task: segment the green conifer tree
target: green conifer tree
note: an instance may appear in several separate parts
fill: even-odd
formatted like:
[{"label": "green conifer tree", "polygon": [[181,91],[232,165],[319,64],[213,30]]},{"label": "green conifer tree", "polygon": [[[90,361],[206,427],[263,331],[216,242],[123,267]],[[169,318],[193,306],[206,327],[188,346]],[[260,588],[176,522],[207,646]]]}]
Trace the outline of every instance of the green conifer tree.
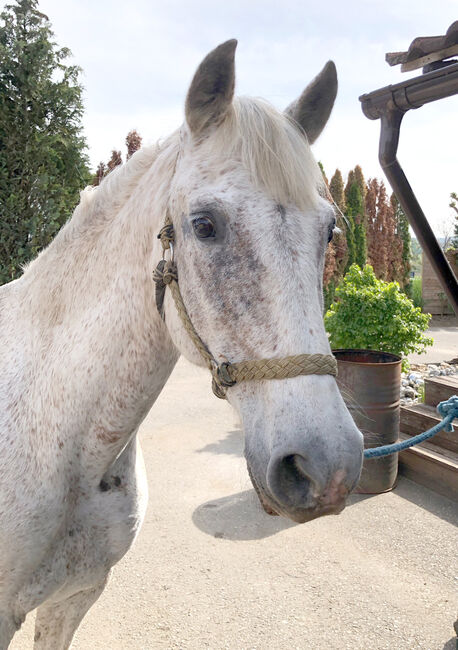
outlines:
[{"label": "green conifer tree", "polygon": [[367,254],[367,247],[365,226],[364,213],[364,204],[360,189],[356,181],[350,185],[347,197],[347,215],[352,219],[353,223],[354,251],[354,263],[358,264],[361,268],[366,264]]},{"label": "green conifer tree", "polygon": [[342,213],[342,214],[346,214],[346,206],[344,188],[343,180],[342,175],[339,169],[336,170],[330,181],[329,188],[331,195],[335,203]]},{"label": "green conifer tree", "polygon": [[318,161],[318,164],[320,168],[323,178],[325,182],[326,186],[329,186],[329,182],[325,172],[323,164],[322,165],[321,161]]},{"label": "green conifer tree", "polygon": [[17,0],[12,4],[7,6],[0,16],[0,284],[13,279],[21,273],[21,266],[32,258],[49,243],[71,213],[79,198],[79,192],[90,180],[85,152],[86,146],[81,129],[81,120],[83,112],[82,88],[79,82],[80,68],[65,63],[71,52],[66,48],[58,48],[54,42],[48,18],[37,10],[37,0]]},{"label": "green conifer tree", "polygon": [[411,239],[408,220],[395,194],[393,193],[390,199],[394,214],[396,232],[396,236],[401,240],[402,244],[400,265],[399,273],[394,273],[394,279],[398,281],[402,289],[406,289],[409,283],[410,279],[411,259],[412,255],[411,248]]},{"label": "green conifer tree", "polygon": [[364,204],[365,199],[367,191],[367,187],[366,183],[361,167],[357,164],[354,169],[354,179],[360,191],[363,203]]}]

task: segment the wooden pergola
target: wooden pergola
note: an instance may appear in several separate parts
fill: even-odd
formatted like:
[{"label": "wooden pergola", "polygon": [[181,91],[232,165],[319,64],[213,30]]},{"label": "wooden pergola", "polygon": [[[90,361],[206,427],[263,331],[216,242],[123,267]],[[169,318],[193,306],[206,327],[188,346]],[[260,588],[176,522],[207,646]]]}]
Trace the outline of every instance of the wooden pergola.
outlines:
[{"label": "wooden pergola", "polygon": [[423,68],[421,75],[397,84],[382,88],[361,96],[362,110],[369,119],[381,119],[381,127],[379,150],[379,158],[382,168],[406,215],[424,252],[428,258],[454,311],[458,316],[458,282],[449,263],[444,254],[397,158],[397,152],[401,122],[405,114],[410,110],[419,108],[425,104],[458,94],[458,59],[450,58],[458,54],[458,21],[455,21],[443,36],[415,38],[406,52],[387,53],[386,60],[391,65],[401,65],[402,72]]}]

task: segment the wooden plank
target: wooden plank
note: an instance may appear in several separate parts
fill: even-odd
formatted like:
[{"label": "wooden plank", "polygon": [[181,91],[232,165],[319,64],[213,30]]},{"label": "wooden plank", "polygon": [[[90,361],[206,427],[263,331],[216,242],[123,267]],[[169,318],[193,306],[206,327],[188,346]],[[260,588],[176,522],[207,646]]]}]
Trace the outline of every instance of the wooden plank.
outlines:
[{"label": "wooden plank", "polygon": [[[457,502],[458,502],[458,456],[449,451],[447,457],[426,446],[424,442],[422,444],[404,451],[399,454],[399,472],[408,478],[424,486]],[[400,439],[406,439],[409,437],[401,432]]]},{"label": "wooden plank", "polygon": [[[400,413],[400,427],[403,432],[410,436],[414,436],[424,432],[439,423],[442,419],[439,415],[434,407],[422,404],[417,404],[410,406],[401,406]],[[428,441],[430,444],[443,449],[446,449],[458,454],[458,419],[454,419],[455,432],[449,432],[441,431]]]},{"label": "wooden plank", "polygon": [[455,44],[446,48],[431,53],[416,59],[402,63],[401,68],[401,72],[406,72],[421,68],[430,63],[443,60],[458,54],[458,45]]},{"label": "wooden plank", "polygon": [[435,407],[442,401],[449,399],[453,395],[458,394],[458,377],[451,375],[446,376],[426,377],[424,381],[425,391],[425,404]]},{"label": "wooden plank", "polygon": [[395,66],[403,63],[407,61],[408,52],[404,51],[405,52],[394,52],[386,53],[385,55],[385,59],[387,63],[391,66]]}]

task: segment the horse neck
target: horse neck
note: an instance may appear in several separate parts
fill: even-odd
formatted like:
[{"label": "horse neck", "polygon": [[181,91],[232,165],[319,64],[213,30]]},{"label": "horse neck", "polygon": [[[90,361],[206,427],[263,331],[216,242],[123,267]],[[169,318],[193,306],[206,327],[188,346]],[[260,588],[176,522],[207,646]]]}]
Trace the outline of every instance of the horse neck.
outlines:
[{"label": "horse neck", "polygon": [[[116,213],[98,218],[95,211],[92,229],[89,219],[82,227],[70,222],[53,243],[30,267],[23,278],[23,298],[28,307],[32,348],[41,357],[32,361],[41,368],[36,391],[49,392],[52,386],[65,386],[63,403],[60,409],[65,409],[65,402],[72,402],[72,411],[83,413],[88,421],[73,422],[73,428],[96,432],[102,442],[122,447],[125,437],[132,433],[146,414],[165,383],[179,355],[156,309],[152,273],[154,265],[161,257],[160,244],[156,237],[164,216],[161,209],[154,210],[155,179],[150,177],[149,184],[143,179],[124,206]],[[149,187],[149,197],[144,196],[145,187]],[[158,178],[157,189],[159,194],[162,186]]]}]

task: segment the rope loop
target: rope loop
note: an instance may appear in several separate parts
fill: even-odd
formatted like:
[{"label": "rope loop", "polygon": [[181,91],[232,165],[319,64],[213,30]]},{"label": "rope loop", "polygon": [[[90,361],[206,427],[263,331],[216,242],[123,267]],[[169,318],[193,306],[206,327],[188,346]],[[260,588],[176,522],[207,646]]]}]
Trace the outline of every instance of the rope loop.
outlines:
[{"label": "rope loop", "polygon": [[161,259],[153,273],[153,280],[156,284],[156,292],[155,290],[156,304],[157,308],[162,318],[164,317],[163,308],[165,290],[166,286],[173,281],[178,282],[177,268],[174,262]]},{"label": "rope loop", "polygon": [[458,418],[458,396],[454,395],[444,402],[439,403],[437,409],[440,415],[443,416],[443,420],[428,430],[409,439],[399,442],[365,450],[364,453],[364,458],[376,458],[393,454],[402,451],[422,442],[432,437],[442,430],[449,432],[453,432],[452,420],[456,417]]},{"label": "rope loop", "polygon": [[[451,419],[458,418],[458,396],[454,395],[447,400],[439,403],[437,407],[438,412],[444,419],[448,416],[451,416]],[[453,426],[451,421],[443,428],[447,432],[453,432]]]},{"label": "rope loop", "polygon": [[162,227],[159,232],[157,238],[161,240],[163,251],[170,249],[170,244],[174,242],[174,229],[172,223],[168,223]]},{"label": "rope loop", "polygon": [[169,284],[173,281],[178,282],[178,276],[176,264],[173,262],[165,260],[161,260],[157,266],[153,273],[153,281],[160,286]]}]

